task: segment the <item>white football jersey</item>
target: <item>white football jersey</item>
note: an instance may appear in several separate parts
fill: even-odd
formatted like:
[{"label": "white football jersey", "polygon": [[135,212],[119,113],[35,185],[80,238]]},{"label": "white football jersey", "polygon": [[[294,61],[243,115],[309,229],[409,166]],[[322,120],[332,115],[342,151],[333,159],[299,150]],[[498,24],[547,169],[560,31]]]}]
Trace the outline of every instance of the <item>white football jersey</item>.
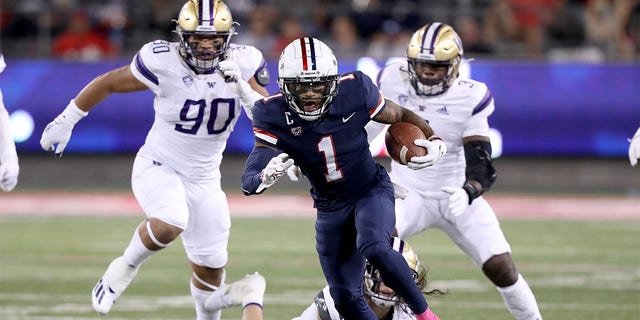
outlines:
[{"label": "white football jersey", "polygon": [[1,74],[4,70],[6,66],[5,60],[3,55],[0,51],[0,72]]},{"label": "white football jersey", "polygon": [[[145,44],[135,56],[130,66],[133,75],[147,86],[154,94],[155,119],[144,144],[139,151],[140,155],[169,166],[185,177],[198,178],[220,178],[219,168],[226,142],[240,115],[242,106],[233,89],[227,85],[221,73],[217,71],[207,74],[197,74],[184,62],[179,53],[179,43],[158,40]],[[248,80],[266,65],[261,52],[254,47],[250,46],[231,44],[226,59],[235,61],[241,69],[243,79]]]},{"label": "white football jersey", "polygon": [[[401,181],[403,185],[408,185],[432,198],[448,198],[449,195],[439,190],[444,186],[462,186],[465,180],[465,162],[464,149],[462,143],[464,137],[475,135],[488,136],[489,131],[488,116],[492,114],[495,108],[492,95],[484,83],[469,79],[456,79],[448,90],[442,94],[435,96],[417,96],[409,81],[406,62],[396,62],[385,67],[378,76],[378,84],[385,97],[413,111],[429,122],[435,133],[445,141],[447,148],[447,152],[441,160],[434,165],[420,170],[413,170],[403,165],[398,164],[392,161],[391,168],[391,176],[393,181]],[[375,127],[375,121],[369,124]]]},{"label": "white football jersey", "polygon": [[[294,320],[341,320],[343,319],[335,308],[334,302],[330,294],[328,285],[320,292],[316,297],[311,305],[298,317],[291,319]],[[396,303],[393,310],[393,314],[391,320],[415,320],[415,317],[406,304],[402,303]]]}]

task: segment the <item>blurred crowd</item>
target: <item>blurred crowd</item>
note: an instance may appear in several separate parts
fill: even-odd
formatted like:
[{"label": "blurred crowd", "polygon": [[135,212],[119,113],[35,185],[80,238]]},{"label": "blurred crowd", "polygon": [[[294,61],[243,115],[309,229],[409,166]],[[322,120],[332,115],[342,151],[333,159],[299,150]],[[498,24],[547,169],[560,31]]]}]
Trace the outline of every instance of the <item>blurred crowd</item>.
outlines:
[{"label": "blurred crowd", "polygon": [[[403,55],[410,36],[418,28],[428,22],[439,21],[452,25],[462,37],[467,57],[482,57],[494,59],[541,59],[557,61],[640,61],[640,0],[343,0],[300,1],[296,0],[227,0],[235,21],[239,23],[238,34],[232,42],[255,45],[268,58],[276,58],[287,43],[300,36],[314,36],[324,41],[333,48],[338,59],[353,59],[363,56],[369,56],[381,61],[390,57]],[[174,40],[174,20],[184,2],[180,0],[1,0],[0,5],[0,47],[7,57],[54,58],[81,61],[95,61],[112,58],[131,57],[144,43],[157,39]]]}]

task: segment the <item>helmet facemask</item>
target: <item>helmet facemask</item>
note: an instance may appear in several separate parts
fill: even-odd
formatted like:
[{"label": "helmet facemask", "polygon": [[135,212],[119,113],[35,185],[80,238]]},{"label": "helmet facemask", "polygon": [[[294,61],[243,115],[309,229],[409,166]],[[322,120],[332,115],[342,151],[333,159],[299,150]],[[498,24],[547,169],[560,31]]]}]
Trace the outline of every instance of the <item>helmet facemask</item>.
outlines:
[{"label": "helmet facemask", "polygon": [[[408,58],[408,66],[409,80],[417,95],[430,96],[438,95],[446,91],[450,87],[454,80],[458,75],[458,69],[460,62],[460,57],[456,56],[450,61],[437,61],[427,60]],[[446,71],[442,77],[436,78],[421,77],[422,72],[418,71],[427,68],[440,68],[442,67],[446,67]]]},{"label": "helmet facemask", "polygon": [[312,121],[319,119],[328,111],[333,99],[337,94],[337,89],[338,75],[334,75],[315,78],[279,78],[280,86],[291,109],[299,115],[303,120]]},{"label": "helmet facemask", "polygon": [[[380,292],[380,288],[383,282],[379,270],[369,262],[367,260],[365,268],[365,273],[363,279],[363,284],[364,294],[369,297],[374,304],[381,308],[389,308],[404,300],[394,292],[390,295],[386,294]],[[423,290],[426,285],[426,271],[418,259],[417,255],[410,245],[405,241],[395,236],[392,240],[392,248],[400,253],[406,261],[412,276],[418,287]]]},{"label": "helmet facemask", "polygon": [[213,73],[219,62],[225,59],[231,38],[236,34],[234,26],[238,23],[233,22],[230,11],[226,5],[219,0],[203,1],[191,0],[186,3],[181,10],[178,18],[176,28],[174,32],[178,35],[180,43],[180,54],[187,64],[191,67],[198,73]]},{"label": "helmet facemask", "polygon": [[[407,50],[408,72],[410,82],[417,95],[428,96],[432,96],[441,94],[449,88],[459,73],[459,69],[463,54],[463,48],[461,40],[453,28],[445,24],[439,23],[432,23],[424,26],[414,33],[409,43]],[[440,72],[434,68],[440,69],[442,67],[446,67],[446,73],[442,76],[438,78],[427,77],[424,73]]]}]

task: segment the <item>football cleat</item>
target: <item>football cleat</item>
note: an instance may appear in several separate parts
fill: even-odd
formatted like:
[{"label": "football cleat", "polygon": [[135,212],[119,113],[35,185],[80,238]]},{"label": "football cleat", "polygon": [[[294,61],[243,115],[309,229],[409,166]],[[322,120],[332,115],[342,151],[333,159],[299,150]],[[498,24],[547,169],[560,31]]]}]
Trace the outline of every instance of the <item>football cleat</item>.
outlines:
[{"label": "football cleat", "polygon": [[118,257],[111,262],[104,274],[92,290],[92,306],[96,312],[103,315],[109,313],[116,300],[126,289],[135,277],[139,268],[136,268],[128,265],[123,261],[122,257]]},{"label": "football cleat", "polygon": [[257,273],[246,275],[243,279],[227,284],[223,284],[208,297],[204,304],[205,310],[214,311],[237,305],[241,305],[244,307],[250,304],[256,304],[262,306],[263,302],[264,294],[266,287],[266,282],[263,276],[256,272]]}]

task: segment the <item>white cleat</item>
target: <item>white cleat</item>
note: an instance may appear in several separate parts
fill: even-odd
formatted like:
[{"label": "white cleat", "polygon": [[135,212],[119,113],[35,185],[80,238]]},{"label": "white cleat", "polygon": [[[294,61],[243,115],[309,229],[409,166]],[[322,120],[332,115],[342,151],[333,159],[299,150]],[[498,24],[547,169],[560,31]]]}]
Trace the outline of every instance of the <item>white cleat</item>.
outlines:
[{"label": "white cleat", "polygon": [[126,264],[122,259],[122,257],[118,257],[110,263],[105,273],[104,274],[92,290],[92,306],[96,312],[103,315],[109,313],[115,301],[125,290],[135,277],[139,268],[135,268]]},{"label": "white cleat", "polygon": [[250,304],[256,304],[262,306],[263,302],[264,294],[266,287],[266,282],[263,276],[256,272],[257,273],[246,275],[243,279],[227,284],[223,284],[216,290],[211,293],[205,302],[204,307],[210,311],[215,311],[237,305],[242,305],[243,307]]}]

